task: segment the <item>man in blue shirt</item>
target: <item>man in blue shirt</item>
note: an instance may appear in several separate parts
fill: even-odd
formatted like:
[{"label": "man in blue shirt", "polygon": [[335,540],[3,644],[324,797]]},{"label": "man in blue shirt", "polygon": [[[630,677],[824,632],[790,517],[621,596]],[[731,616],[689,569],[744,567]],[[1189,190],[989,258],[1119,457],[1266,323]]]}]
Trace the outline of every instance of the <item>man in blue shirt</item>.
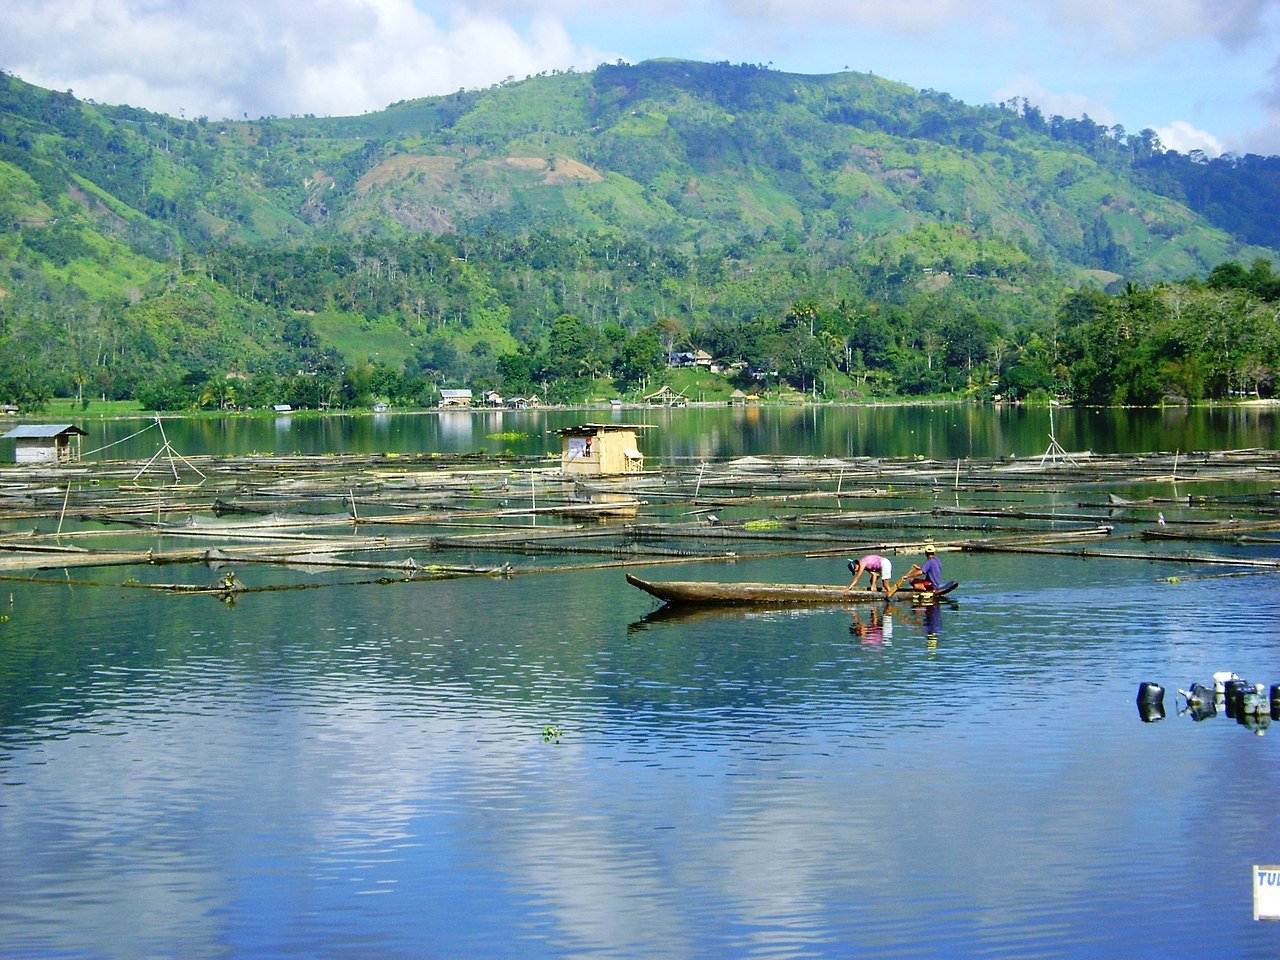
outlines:
[{"label": "man in blue shirt", "polygon": [[935,549],[932,544],[926,544],[925,548],[926,560],[923,566],[913,565],[911,572],[920,574],[911,578],[912,588],[918,590],[935,590],[943,584],[941,565],[937,557]]}]

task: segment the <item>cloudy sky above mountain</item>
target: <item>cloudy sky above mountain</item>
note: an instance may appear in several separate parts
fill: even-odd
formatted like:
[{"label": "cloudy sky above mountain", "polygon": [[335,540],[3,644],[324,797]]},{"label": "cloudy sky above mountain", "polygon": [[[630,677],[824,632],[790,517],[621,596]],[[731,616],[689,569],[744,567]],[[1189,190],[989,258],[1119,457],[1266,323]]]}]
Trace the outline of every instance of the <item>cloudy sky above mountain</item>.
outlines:
[{"label": "cloudy sky above mountain", "polygon": [[1280,0],[991,0],[983,4],[950,0],[653,0],[644,4],[614,0],[472,0],[465,5],[429,0],[0,0],[0,67],[30,82],[105,102],[126,103],[190,117],[361,113],[403,99],[476,87],[546,71],[665,56],[771,64],[776,69],[807,73],[859,70],[981,104],[1023,95],[1049,114],[1082,115],[1134,131],[1153,127],[1167,145],[1183,151],[1280,153]]}]

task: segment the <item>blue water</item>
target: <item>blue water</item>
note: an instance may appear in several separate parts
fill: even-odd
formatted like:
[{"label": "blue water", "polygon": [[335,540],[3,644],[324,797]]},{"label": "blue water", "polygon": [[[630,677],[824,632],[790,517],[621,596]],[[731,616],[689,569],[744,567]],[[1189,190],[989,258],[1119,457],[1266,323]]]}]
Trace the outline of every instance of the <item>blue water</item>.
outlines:
[{"label": "blue water", "polygon": [[[849,611],[731,612],[665,620],[613,570],[527,580],[403,584],[248,597],[229,609],[203,597],[165,599],[60,590],[58,625],[35,597],[17,601],[4,630],[5,693],[0,820],[0,915],[5,957],[329,957],[1156,956],[1200,943],[1229,956],[1274,956],[1278,928],[1251,921],[1250,865],[1280,860],[1276,743],[1220,716],[1200,723],[1173,714],[1174,690],[1222,669],[1273,682],[1280,656],[1272,579],[1258,576],[1157,585],[1155,565],[949,557],[948,574],[965,580],[961,600],[926,623],[923,612],[895,603],[884,643],[858,636]],[[1165,684],[1170,716],[1144,725],[1133,700],[1142,679]],[[814,579],[816,561],[775,561],[779,577]]]},{"label": "blue water", "polygon": [[[1275,574],[1196,578],[1223,568],[1063,557],[944,554],[946,575],[963,581],[954,602],[931,608],[717,611],[671,617],[612,568],[493,579],[353,585],[364,576],[241,569],[243,581],[294,583],[316,589],[246,595],[230,606],[208,596],[159,596],[122,586],[2,583],[0,631],[0,958],[434,958],[1155,957],[1199,953],[1235,957],[1280,956],[1280,925],[1252,921],[1251,865],[1280,863],[1279,723],[1259,734],[1221,715],[1201,722],[1177,714],[1176,691],[1224,669],[1267,684],[1280,682],[1280,597]],[[636,570],[648,577],[845,582],[844,558],[789,558]],[[1134,699],[1143,680],[1165,685],[1167,718],[1142,723]],[[160,567],[159,579],[195,578]]]}]

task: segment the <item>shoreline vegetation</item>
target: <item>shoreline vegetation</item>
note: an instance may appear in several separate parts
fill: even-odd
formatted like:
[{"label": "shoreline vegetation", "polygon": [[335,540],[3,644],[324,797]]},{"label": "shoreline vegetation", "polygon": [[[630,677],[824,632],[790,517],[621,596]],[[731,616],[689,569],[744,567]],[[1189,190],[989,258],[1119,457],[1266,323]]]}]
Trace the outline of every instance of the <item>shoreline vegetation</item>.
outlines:
[{"label": "shoreline vegetation", "polygon": [[[672,408],[635,401],[545,404],[520,409],[504,406],[407,406],[376,410],[369,407],[346,407],[323,409],[306,408],[278,411],[271,408],[148,410],[131,400],[91,401],[86,405],[67,398],[56,398],[38,412],[1,414],[0,422],[60,422],[86,420],[166,419],[278,418],[285,417],[312,418],[393,415],[401,416],[446,413],[521,413],[533,411],[566,411],[659,410]],[[1038,400],[993,402],[964,397],[888,398],[849,400],[815,400],[803,398],[765,396],[738,405],[745,407],[829,408],[970,407],[1007,407],[1040,408],[1067,406],[1061,402]],[[1076,408],[1155,410],[1234,408],[1280,408],[1280,398],[1252,398],[1144,405],[1138,404],[1078,404]],[[725,400],[691,400],[680,407],[719,409],[731,404]]]},{"label": "shoreline vegetation", "polygon": [[[323,344],[309,316],[292,316],[292,331],[307,348],[272,347],[256,362],[191,358],[185,367],[141,361],[125,382],[86,367],[60,375],[0,354],[0,404],[33,415],[46,408],[94,416],[95,402],[132,401],[139,411],[226,413],[251,408],[356,410],[378,406],[410,411],[444,406],[452,393],[465,393],[475,406],[591,407],[597,404],[673,405],[750,402],[787,405],[946,402],[1019,402],[1024,404],[1148,408],[1273,399],[1280,369],[1280,274],[1261,259],[1248,271],[1234,263],[1221,264],[1206,278],[1108,293],[1084,287],[1063,294],[1048,317],[995,320],[959,303],[933,298],[906,308],[873,301],[794,300],[783,312],[758,314],[735,323],[659,320],[636,328],[564,314],[518,339],[489,337],[398,358],[364,354],[354,341],[342,354]],[[495,394],[498,404],[481,404]]]}]

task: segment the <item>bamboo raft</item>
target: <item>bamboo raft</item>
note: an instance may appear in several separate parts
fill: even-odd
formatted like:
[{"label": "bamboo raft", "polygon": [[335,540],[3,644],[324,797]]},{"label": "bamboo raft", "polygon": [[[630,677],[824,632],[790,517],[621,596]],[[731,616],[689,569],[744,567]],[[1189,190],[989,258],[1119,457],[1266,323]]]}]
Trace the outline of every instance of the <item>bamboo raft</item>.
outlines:
[{"label": "bamboo raft", "polygon": [[[855,457],[748,457],[673,463],[629,476],[574,479],[545,457],[392,455],[184,457],[164,463],[105,460],[44,467],[0,467],[0,577],[30,581],[38,571],[125,567],[145,581],[145,570],[162,565],[249,566],[274,589],[301,588],[297,576],[328,576],[323,584],[413,582],[461,576],[516,576],[589,569],[791,557],[848,557],[863,552],[919,554],[926,539],[943,551],[1013,552],[1275,570],[1280,516],[1280,451],[1254,449],[1190,454],[1072,455],[1068,461],[1004,458],[949,460]],[[225,593],[225,587],[193,577],[189,583],[129,584],[172,592]],[[380,572],[376,581],[341,580],[358,568]],[[1172,550],[1178,540],[1197,543],[1195,554]],[[439,562],[447,552],[462,562]]]}]

